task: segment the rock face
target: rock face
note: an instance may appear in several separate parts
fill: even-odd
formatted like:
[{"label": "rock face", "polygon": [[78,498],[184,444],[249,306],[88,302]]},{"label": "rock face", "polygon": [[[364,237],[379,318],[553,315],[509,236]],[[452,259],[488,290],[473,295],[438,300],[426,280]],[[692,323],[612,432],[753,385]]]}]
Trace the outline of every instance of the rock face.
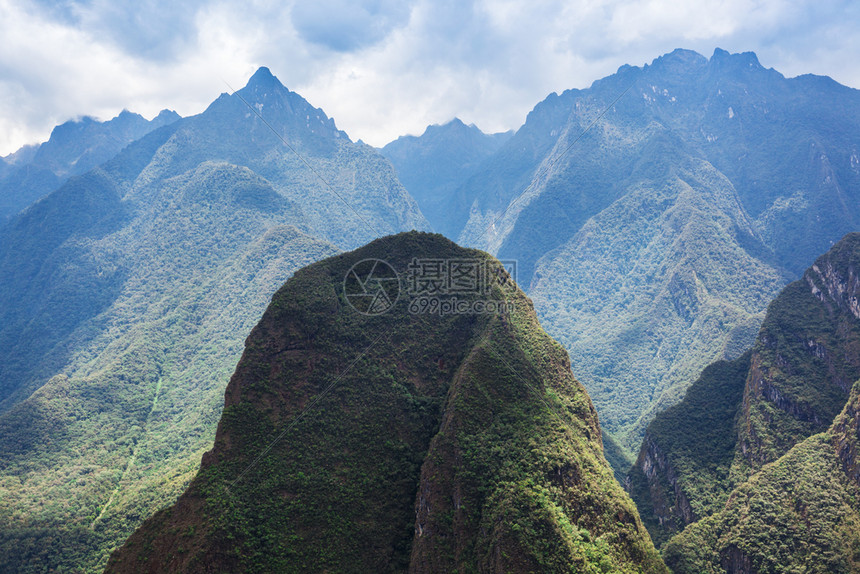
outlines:
[{"label": "rock face", "polygon": [[652,437],[646,435],[641,453],[642,459],[637,466],[648,480],[651,488],[651,498],[654,509],[654,513],[661,527],[672,521],[677,521],[684,525],[691,523],[696,519],[686,495],[679,483],[678,473]]},{"label": "rock face", "polygon": [[[857,456],[859,383],[850,386],[860,378],[860,317],[855,311],[858,292],[857,271],[860,266],[860,233],[849,234],[816,261],[800,280],[788,285],[770,306],[757,340],[745,363],[717,374],[713,365],[693,384],[683,402],[655,418],[629,482],[646,524],[659,542],[680,531],[664,545],[664,557],[674,572],[738,572],[788,571],[800,565],[815,572],[851,572],[860,567],[855,549],[860,545],[860,513]],[[718,430],[709,439],[707,429]]]},{"label": "rock face", "polygon": [[770,306],[757,340],[747,381],[739,429],[739,456],[735,466],[738,474],[745,475],[776,459],[802,439],[827,429],[844,405],[853,382],[860,377],[860,313],[857,301],[860,294],[860,233],[847,236],[805,272],[802,279],[788,286]]},{"label": "rock face", "polygon": [[[328,259],[297,272],[276,295],[247,340],[245,352],[229,384],[213,450],[205,455],[198,475],[175,505],[151,517],[111,558],[106,572],[212,572],[217,571],[476,572],[588,571],[665,572],[633,505],[615,481],[603,456],[597,416],[583,387],[573,378],[566,352],[540,328],[529,300],[511,282],[496,260],[481,252],[463,249],[439,235],[409,233],[379,239],[356,251]],[[488,271],[490,289],[456,295],[463,304],[484,301],[484,313],[423,313],[412,282],[421,261],[469,261]],[[370,260],[382,260],[395,274],[400,297],[384,314],[363,316],[350,306],[349,274]]]},{"label": "rock face", "polygon": [[857,414],[860,404],[860,381],[857,382],[845,407],[827,431],[807,438],[733,490],[724,508],[718,512],[691,525],[665,545],[663,553],[667,563],[675,573],[725,572],[732,574],[797,571],[828,573],[848,573],[860,570],[860,555],[856,552],[860,544],[860,485],[856,476]]},{"label": "rock face", "polygon": [[860,443],[860,398],[856,395],[860,392],[860,388],[856,384],[851,398],[843,411],[834,423],[832,431],[833,440],[837,455],[844,471],[856,484],[860,487],[860,464],[858,464],[858,443]]}]

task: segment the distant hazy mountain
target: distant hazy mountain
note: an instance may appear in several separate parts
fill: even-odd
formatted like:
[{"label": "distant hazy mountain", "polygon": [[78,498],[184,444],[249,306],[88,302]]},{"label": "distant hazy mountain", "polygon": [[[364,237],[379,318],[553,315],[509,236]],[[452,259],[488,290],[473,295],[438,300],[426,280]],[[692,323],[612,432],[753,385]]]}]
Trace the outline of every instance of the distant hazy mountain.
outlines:
[{"label": "distant hazy mountain", "polygon": [[385,146],[381,151],[394,165],[400,180],[418,203],[423,213],[436,231],[452,236],[452,223],[457,220],[450,211],[453,192],[478,170],[482,162],[512,136],[513,132],[485,134],[473,124],[468,126],[456,118],[447,124],[429,126],[421,136],[403,136]]},{"label": "distant hazy mountain", "polygon": [[860,385],[860,281],[860,232],[846,236],[771,303],[753,349],[738,360],[708,366],[681,403],[661,413],[650,424],[636,465],[631,474],[631,491],[648,526],[658,542],[682,530],[666,544],[666,557],[675,572],[744,572],[789,571],[798,568],[813,572],[854,572],[860,565],[857,549],[860,544],[860,485],[857,456]]},{"label": "distant hazy mountain", "polygon": [[721,358],[734,359],[753,341],[768,301],[844,234],[860,227],[860,93],[821,76],[789,78],[761,66],[753,53],[731,54],[718,49],[710,59],[690,51],[676,50],[641,68],[625,66],[586,89],[553,94],[534,108],[523,126],[456,191],[447,209],[451,223],[444,233],[464,244],[484,248],[501,258],[518,260],[518,280],[533,298],[542,324],[569,350],[576,374],[584,381],[600,413],[602,425],[634,453],[653,414],[679,400],[686,386],[706,364]]},{"label": "distant hazy mountain", "polygon": [[48,141],[38,145],[27,146],[6,157],[0,167],[0,225],[38,199],[56,189],[71,176],[82,174],[110,159],[131,142],[158,128],[178,120],[180,116],[173,111],[164,110],[150,121],[137,114],[125,110],[111,120],[102,123],[88,116],[67,122],[54,128]]},{"label": "distant hazy mountain", "polygon": [[[0,231],[0,413],[0,572],[101,571],[109,552],[147,517],[179,496],[198,468],[201,454],[211,446],[227,382],[240,356],[244,339],[275,291],[297,268],[341,250],[355,247],[380,234],[428,226],[415,203],[398,181],[391,164],[370,146],[352,143],[323,112],[286,89],[263,67],[237,95],[222,95],[202,114],[173,122],[140,138],[102,166],[70,180],[16,217]],[[299,159],[251,109],[259,113],[311,166]]]},{"label": "distant hazy mountain", "polygon": [[408,292],[408,271],[414,260],[481,261],[492,278],[503,272],[499,263],[484,253],[461,248],[440,235],[406,233],[380,239],[355,251],[324,260],[299,271],[280,289],[247,340],[245,351],[230,382],[213,450],[204,455],[200,471],[178,502],[149,519],[113,556],[105,572],[153,573],[256,572],[627,572],[667,572],[628,500],[603,457],[596,414],[582,386],[573,378],[565,351],[540,328],[530,302],[521,291],[495,285],[485,296],[479,292],[462,293],[461,302],[481,300],[499,303],[499,313],[441,315],[412,312],[411,297],[402,295],[384,315],[363,316],[351,308],[343,278],[364,260],[383,260],[399,274],[400,292]]}]

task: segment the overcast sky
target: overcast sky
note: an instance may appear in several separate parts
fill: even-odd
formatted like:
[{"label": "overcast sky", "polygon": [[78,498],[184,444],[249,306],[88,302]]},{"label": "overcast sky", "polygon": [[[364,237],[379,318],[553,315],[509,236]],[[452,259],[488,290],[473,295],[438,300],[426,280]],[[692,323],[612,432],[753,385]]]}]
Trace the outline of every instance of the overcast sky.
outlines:
[{"label": "overcast sky", "polygon": [[428,124],[445,122],[456,116],[489,132],[518,128],[534,105],[554,91],[586,87],[626,63],[640,66],[680,46],[710,56],[717,46],[732,52],[755,51],[763,65],[791,76],[807,73],[827,75],[846,85],[860,88],[860,5],[851,1],[656,0],[632,2],[584,0],[439,1],[435,0],[192,1],[142,0],[124,3],[118,0],[0,0],[0,156],[11,152],[24,144],[46,140],[53,125],[84,114],[107,120],[126,108],[150,118],[163,108],[174,109],[184,116],[199,113],[230,84],[238,90],[258,66],[265,65],[289,88],[324,110],[353,139],[380,146],[404,133],[420,134]]}]

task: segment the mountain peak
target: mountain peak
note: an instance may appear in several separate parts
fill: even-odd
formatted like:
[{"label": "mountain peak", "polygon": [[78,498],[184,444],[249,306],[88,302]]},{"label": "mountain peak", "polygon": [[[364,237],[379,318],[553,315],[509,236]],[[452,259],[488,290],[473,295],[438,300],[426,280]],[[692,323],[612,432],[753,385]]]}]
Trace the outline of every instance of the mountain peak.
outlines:
[{"label": "mountain peak", "polygon": [[711,65],[721,65],[725,64],[753,68],[763,68],[760,63],[755,53],[751,51],[739,53],[731,53],[720,48],[716,48],[710,60]]},{"label": "mountain peak", "polygon": [[[598,562],[626,571],[666,572],[633,507],[615,482],[601,453],[597,416],[583,387],[573,378],[566,353],[541,329],[528,298],[512,282],[500,262],[486,254],[458,246],[440,235],[411,232],[377,239],[362,248],[318,262],[294,274],[278,292],[247,340],[246,350],[225,392],[225,407],[212,450],[204,455],[197,477],[171,510],[154,515],[111,557],[106,573],[140,572],[143,556],[151,555],[144,569],[151,572],[250,571],[302,571],[324,556],[330,570],[439,572],[461,570],[500,572],[549,571],[597,570]],[[503,278],[489,290],[458,291],[457,301],[491,301],[504,312],[452,315],[450,321],[411,311],[406,276],[415,261],[470,261],[490,283]],[[320,405],[307,417],[262,455],[256,468],[246,463],[257,449],[256,436],[270,436],[273,422],[287,420],[312,400]],[[398,345],[368,348],[368,361],[358,361],[356,342],[387,336]],[[323,369],[342,371],[342,382],[327,395],[319,391],[329,378]],[[562,537],[574,524],[588,524],[588,536],[572,531],[576,545]],[[335,520],[315,510],[346,500]],[[362,282],[379,284],[368,301]],[[219,485],[233,479],[228,499]],[[355,531],[359,545],[338,533]],[[244,516],[254,516],[250,529]],[[416,357],[405,363],[398,356]]]},{"label": "mountain peak", "polygon": [[166,125],[175,121],[181,119],[181,117],[176,111],[168,109],[163,109],[153,118],[152,122],[154,122],[158,125]]},{"label": "mountain peak", "polygon": [[676,49],[657,58],[655,61],[677,61],[694,62],[707,61],[707,58],[697,52],[696,51],[682,48],[676,48]]},{"label": "mountain peak", "polygon": [[678,48],[653,60],[651,67],[656,70],[665,70],[678,73],[687,73],[691,71],[704,68],[708,62],[707,58],[697,52],[690,50]]},{"label": "mountain peak", "polygon": [[218,121],[238,122],[237,126],[249,126],[247,114],[251,113],[248,108],[255,110],[255,114],[265,118],[265,122],[277,128],[283,134],[302,139],[306,149],[314,148],[317,153],[330,153],[334,148],[335,140],[351,141],[346,133],[338,130],[333,119],[328,117],[323,110],[313,106],[299,94],[288,89],[265,66],[257,69],[245,85],[233,94],[221,94],[203,113],[221,117]]},{"label": "mountain peak", "polygon": [[268,67],[262,66],[252,75],[246,86],[247,88],[256,87],[267,87],[274,86],[283,87],[280,81],[273,75]]},{"label": "mountain peak", "polygon": [[475,131],[480,132],[476,126],[472,125],[467,125],[461,120],[455,117],[451,120],[443,124],[434,124],[427,126],[423,135],[431,135],[444,133],[454,131]]}]

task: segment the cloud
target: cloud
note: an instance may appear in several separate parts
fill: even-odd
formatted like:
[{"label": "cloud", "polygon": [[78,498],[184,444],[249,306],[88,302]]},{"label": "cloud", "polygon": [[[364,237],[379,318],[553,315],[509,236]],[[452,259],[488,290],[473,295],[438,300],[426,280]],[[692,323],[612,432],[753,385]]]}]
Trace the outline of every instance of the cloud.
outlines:
[{"label": "cloud", "polygon": [[774,67],[789,76],[811,72],[830,75],[849,85],[860,86],[860,73],[854,64],[860,52],[857,36],[847,30],[860,24],[857,9],[847,2],[712,0],[684,4],[665,0],[645,0],[636,2],[552,1],[458,2],[423,0],[414,5],[408,25],[393,30],[385,40],[369,48],[344,54],[296,88],[332,115],[347,132],[379,146],[404,133],[420,134],[428,123],[443,123],[456,115],[488,131],[517,128],[534,105],[553,91],[587,87],[595,80],[614,72],[622,64],[642,65],[678,47],[694,49],[709,57],[717,46],[733,51],[757,51],[763,64]]},{"label": "cloud", "polygon": [[196,30],[193,26],[197,11],[205,3],[192,1],[166,2],[162,0],[137,0],[133,2],[110,0],[67,0],[59,3],[49,0],[39,0],[35,3],[43,14],[56,22],[85,31],[102,43],[114,44],[123,52],[142,58],[156,60],[168,60],[178,52],[194,43]]},{"label": "cloud", "polygon": [[307,42],[324,46],[339,52],[348,52],[375,44],[387,36],[393,29],[407,23],[410,14],[412,2],[397,0],[318,0],[311,2],[299,2],[292,7],[292,23],[301,38]]},{"label": "cloud", "polygon": [[76,0],[58,3],[0,0],[0,154],[9,153],[24,143],[45,139],[55,124],[83,114],[107,119],[126,107],[150,117],[166,106],[186,115],[201,111],[226,88],[225,80],[238,89],[259,65],[267,65],[283,82],[334,118],[353,137],[379,146],[405,133],[421,133],[429,123],[442,123],[456,116],[489,131],[517,128],[534,105],[553,91],[586,87],[624,64],[641,65],[680,46],[710,55],[716,46],[732,51],[756,51],[762,64],[790,76],[810,72],[830,75],[842,83],[860,87],[860,71],[855,64],[860,53],[860,8],[847,0],[707,0],[683,4],[666,0],[611,1],[579,0],[409,0],[332,0],[304,1],[250,0],[241,4],[224,0],[113,2],[106,0]]}]

